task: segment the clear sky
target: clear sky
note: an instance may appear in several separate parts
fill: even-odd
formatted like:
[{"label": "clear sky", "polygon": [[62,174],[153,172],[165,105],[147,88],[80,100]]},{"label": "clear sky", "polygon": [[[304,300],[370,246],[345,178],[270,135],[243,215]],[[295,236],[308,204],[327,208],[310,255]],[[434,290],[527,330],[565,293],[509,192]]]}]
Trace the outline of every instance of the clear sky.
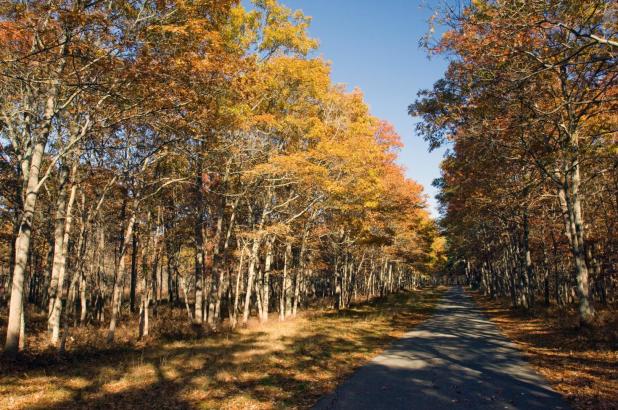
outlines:
[{"label": "clear sky", "polygon": [[405,146],[401,153],[401,164],[406,168],[407,176],[422,184],[429,196],[432,212],[437,217],[435,196],[436,191],[431,185],[432,180],[440,176],[439,165],[443,152],[438,150],[428,154],[428,145],[413,131],[416,120],[407,115],[407,106],[414,101],[416,94],[420,89],[429,88],[441,77],[446,68],[446,61],[436,58],[428,59],[425,50],[419,47],[419,40],[428,30],[428,19],[432,12],[430,8],[432,1],[418,0],[279,0],[291,9],[300,9],[313,18],[309,34],[320,40],[319,54],[332,63],[332,74],[334,82],[347,84],[350,88],[359,87],[364,93],[373,114],[392,123],[402,138]]}]

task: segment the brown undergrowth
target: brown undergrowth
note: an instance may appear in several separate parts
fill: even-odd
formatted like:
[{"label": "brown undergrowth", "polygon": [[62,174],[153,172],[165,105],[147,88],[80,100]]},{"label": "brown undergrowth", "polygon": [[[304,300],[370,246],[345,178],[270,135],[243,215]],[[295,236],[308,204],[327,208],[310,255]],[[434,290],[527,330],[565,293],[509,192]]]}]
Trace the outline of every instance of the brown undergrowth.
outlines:
[{"label": "brown undergrowth", "polygon": [[[42,352],[23,357],[21,362],[0,362],[0,408],[23,409],[98,408],[214,408],[243,409],[308,408],[321,396],[333,390],[339,382],[409,328],[426,319],[431,313],[441,293],[439,289],[425,289],[391,296],[387,299],[356,305],[345,311],[319,310],[305,312],[296,319],[279,322],[275,317],[267,324],[250,326],[237,332],[223,332],[206,336],[162,333],[159,339],[141,346],[125,342],[110,348],[73,349],[63,356]],[[164,342],[161,338],[181,337],[185,340]]]},{"label": "brown undergrowth", "polygon": [[477,292],[470,293],[502,331],[524,351],[532,365],[552,384],[554,388],[568,398],[575,409],[618,409],[618,318],[615,308],[599,308],[595,325],[589,328],[579,328],[576,311],[573,307],[566,308],[539,306],[529,311],[512,310],[507,299],[492,299]]}]

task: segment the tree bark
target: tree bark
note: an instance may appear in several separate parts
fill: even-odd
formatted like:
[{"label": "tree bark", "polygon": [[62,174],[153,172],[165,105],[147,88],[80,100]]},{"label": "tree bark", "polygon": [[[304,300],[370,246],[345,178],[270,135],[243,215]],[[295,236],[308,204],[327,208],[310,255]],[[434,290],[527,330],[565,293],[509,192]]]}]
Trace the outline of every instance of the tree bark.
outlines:
[{"label": "tree bark", "polygon": [[261,231],[264,225],[264,222],[268,212],[268,205],[273,195],[269,192],[256,227],[255,232],[256,236],[253,240],[253,242],[249,257],[249,261],[247,287],[244,304],[242,325],[246,325],[250,314],[250,305],[252,293],[252,286],[255,279],[255,272],[256,264],[258,261],[258,253],[261,242]]},{"label": "tree bark", "polygon": [[132,242],[131,265],[131,274],[130,281],[131,279],[130,288],[130,311],[135,312],[136,293],[137,275],[137,258],[138,240],[137,229],[135,229],[132,236]]},{"label": "tree bark", "polygon": [[67,196],[66,186],[69,178],[69,168],[67,164],[62,164],[60,168],[58,179],[58,192],[56,202],[56,209],[53,248],[53,253],[49,286],[48,291],[48,330],[52,332],[53,322],[54,307],[59,291],[59,275],[61,268],[62,251],[64,236]]},{"label": "tree bark", "polygon": [[286,316],[286,304],[288,289],[288,273],[287,275],[288,267],[288,261],[291,257],[291,242],[287,241],[284,256],[284,265],[283,269],[281,290],[279,308],[279,320],[285,320]]},{"label": "tree bark", "polygon": [[[51,315],[50,316],[50,322],[52,330],[51,340],[51,344],[55,346],[58,342],[60,333],[60,327],[63,307],[66,303],[68,281],[66,277],[66,270],[70,232],[72,227],[72,210],[77,190],[77,186],[73,180],[65,215],[65,221],[63,231],[63,236],[61,250],[61,254],[59,262],[58,285],[60,296],[55,297]],[[74,163],[71,172],[71,179],[74,180],[77,170],[77,163]]]},{"label": "tree bark", "polygon": [[229,313],[230,321],[230,325],[233,330],[237,326],[237,315],[240,296],[240,290],[242,279],[243,265],[243,261],[245,253],[245,246],[243,245],[240,250],[241,254],[239,259],[237,275],[236,279],[234,297],[234,301]]},{"label": "tree bark", "polygon": [[583,220],[579,195],[579,187],[580,181],[579,170],[579,166],[576,162],[573,166],[573,176],[569,180],[569,176],[565,174],[564,185],[558,189],[558,195],[563,212],[565,224],[565,231],[570,244],[571,252],[573,256],[576,270],[577,294],[579,301],[579,314],[580,322],[584,325],[589,325],[592,321],[594,317],[594,309],[590,303],[589,286],[589,273],[585,258],[584,245],[584,235]]},{"label": "tree bark", "polygon": [[23,319],[23,308],[24,304],[23,297],[25,272],[29,253],[35,207],[39,191],[39,174],[44,150],[51,125],[51,117],[55,103],[55,98],[48,101],[49,124],[38,139],[33,149],[28,180],[20,225],[15,243],[15,260],[12,283],[6,339],[4,351],[6,355],[11,356],[15,355],[19,349],[20,341],[20,333],[25,334],[20,331]]},{"label": "tree bark", "polygon": [[273,245],[274,237],[272,237],[267,240],[266,250],[266,254],[264,268],[264,274],[262,297],[262,311],[261,322],[268,322],[269,313],[270,291],[270,275],[273,256]]},{"label": "tree bark", "polygon": [[124,239],[119,253],[119,257],[114,270],[114,280],[112,292],[111,315],[110,323],[107,336],[108,343],[113,342],[117,323],[117,319],[120,308],[121,295],[123,287],[125,268],[125,259],[126,251],[132,238],[133,229],[135,223],[138,203],[135,199],[131,214],[124,233]]}]

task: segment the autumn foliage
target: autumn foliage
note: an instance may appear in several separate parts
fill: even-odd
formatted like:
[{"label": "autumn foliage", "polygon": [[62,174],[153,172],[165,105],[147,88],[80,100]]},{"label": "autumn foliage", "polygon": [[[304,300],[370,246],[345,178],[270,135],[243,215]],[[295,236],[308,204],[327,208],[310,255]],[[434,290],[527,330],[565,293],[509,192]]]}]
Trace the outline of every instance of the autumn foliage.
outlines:
[{"label": "autumn foliage", "polygon": [[473,1],[459,11],[449,9],[440,15],[448,30],[436,41],[426,43],[432,52],[449,55],[452,60],[445,75],[432,89],[421,92],[416,102],[410,106],[410,113],[423,117],[418,129],[433,147],[447,145],[450,149],[442,165],[442,178],[436,182],[441,190],[440,199],[452,273],[482,288],[488,295],[509,297],[512,306],[528,309],[539,303],[566,306],[577,303],[581,325],[595,324],[595,305],[605,309],[615,303],[618,289],[617,262],[618,203],[617,199],[618,73],[617,10],[615,2],[595,1]]},{"label": "autumn foliage", "polygon": [[233,0],[160,0],[135,2],[30,1],[1,3],[0,10],[0,220],[2,228],[0,286],[1,304],[8,304],[8,322],[2,322],[7,355],[28,347],[29,312],[47,313],[50,344],[63,350],[71,348],[71,333],[79,327],[107,327],[107,341],[112,343],[129,317],[139,318],[139,337],[148,336],[151,318],[164,303],[184,314],[188,322],[213,329],[247,323],[253,315],[266,322],[273,311],[283,320],[296,314],[297,310],[320,302],[345,309],[353,300],[382,296],[420,283],[441,261],[436,229],[427,212],[421,186],[406,177],[396,161],[401,142],[392,126],[371,115],[360,91],[349,92],[330,81],[330,66],[312,53],[319,44],[306,33],[311,19],[272,0],[256,0],[250,9]]}]

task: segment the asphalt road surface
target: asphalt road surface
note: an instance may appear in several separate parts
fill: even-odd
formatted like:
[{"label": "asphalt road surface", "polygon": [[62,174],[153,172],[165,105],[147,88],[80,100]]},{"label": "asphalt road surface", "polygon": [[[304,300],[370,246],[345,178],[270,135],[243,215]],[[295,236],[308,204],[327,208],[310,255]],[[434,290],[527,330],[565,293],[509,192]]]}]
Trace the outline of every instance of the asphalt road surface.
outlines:
[{"label": "asphalt road surface", "polygon": [[369,409],[427,409],[431,410],[454,409],[567,409],[568,405],[560,395],[551,389],[546,380],[536,373],[514,346],[481,311],[470,297],[459,288],[451,288],[445,295],[431,318],[408,333],[382,354],[357,371],[332,394],[320,400],[313,409],[348,409],[352,410]]}]

